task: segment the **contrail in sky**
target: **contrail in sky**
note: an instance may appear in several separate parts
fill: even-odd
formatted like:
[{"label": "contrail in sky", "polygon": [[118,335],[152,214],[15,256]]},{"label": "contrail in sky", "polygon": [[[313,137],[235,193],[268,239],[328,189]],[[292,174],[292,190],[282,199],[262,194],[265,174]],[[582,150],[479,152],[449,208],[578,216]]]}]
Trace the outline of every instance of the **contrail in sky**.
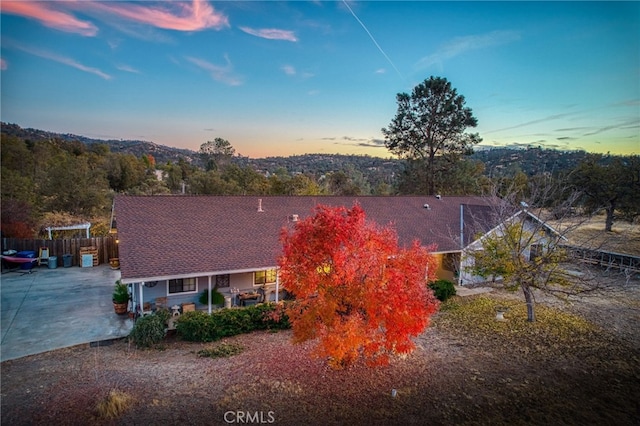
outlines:
[{"label": "contrail in sky", "polygon": [[346,0],[343,0],[344,5],[346,6],[353,16],[359,23],[369,36],[375,45],[378,49],[391,65],[398,74],[402,80],[404,78],[400,72],[388,56],[380,46],[367,28],[350,7]]}]

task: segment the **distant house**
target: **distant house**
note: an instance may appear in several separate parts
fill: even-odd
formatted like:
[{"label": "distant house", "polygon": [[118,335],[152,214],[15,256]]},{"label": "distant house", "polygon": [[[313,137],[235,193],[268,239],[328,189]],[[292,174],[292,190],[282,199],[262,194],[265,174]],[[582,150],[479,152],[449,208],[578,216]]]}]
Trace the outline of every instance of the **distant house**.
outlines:
[{"label": "distant house", "polygon": [[460,197],[420,196],[198,196],[121,196],[115,198],[115,213],[117,217],[121,276],[123,282],[132,285],[134,307],[144,311],[149,310],[156,301],[169,306],[195,302],[197,308],[211,311],[212,306],[197,303],[200,292],[216,287],[225,296],[236,298],[237,293],[260,292],[260,299],[277,300],[282,296],[276,268],[281,249],[279,237],[283,228],[295,226],[295,222],[313,214],[317,205],[352,207],[356,202],[362,207],[368,220],[384,225],[393,225],[401,246],[407,246],[417,239],[424,246],[432,246],[439,265],[438,277],[453,280],[458,279],[462,251],[480,235],[496,226],[492,213],[491,198],[467,196]]},{"label": "distant house", "polygon": [[[559,242],[567,242],[567,238],[559,233],[553,228],[524,207],[502,221],[497,223],[495,227],[487,231],[464,247],[461,256],[459,282],[466,285],[487,281],[487,279],[473,274],[470,271],[474,261],[473,252],[483,250],[483,241],[488,237],[492,235],[502,237],[509,225],[517,225],[517,229],[521,231],[523,235],[522,242],[526,238],[530,237],[530,241],[522,245],[522,251],[521,255],[527,260],[531,260],[537,255],[544,251],[553,249],[557,246]],[[501,280],[501,276],[494,276],[489,278],[490,281]]]}]

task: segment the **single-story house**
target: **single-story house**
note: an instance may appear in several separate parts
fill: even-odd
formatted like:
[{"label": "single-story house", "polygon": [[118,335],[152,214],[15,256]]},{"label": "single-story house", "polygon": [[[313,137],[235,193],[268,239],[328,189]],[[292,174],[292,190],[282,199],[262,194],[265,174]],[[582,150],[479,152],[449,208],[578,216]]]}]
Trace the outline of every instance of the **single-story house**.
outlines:
[{"label": "single-story house", "polygon": [[283,295],[278,282],[277,259],[281,251],[280,234],[283,227],[293,227],[297,221],[313,214],[317,205],[352,207],[356,202],[362,207],[368,220],[384,225],[393,225],[401,246],[407,246],[417,239],[423,246],[432,246],[439,263],[438,277],[453,280],[460,279],[459,270],[463,249],[496,225],[491,204],[498,202],[491,198],[475,196],[192,196],[137,196],[117,195],[114,204],[119,244],[119,259],[122,282],[132,285],[132,308],[147,312],[155,303],[170,306],[194,303],[196,308],[211,311],[212,306],[198,303],[199,295],[205,290],[214,288],[237,303],[239,294],[247,297],[254,292],[260,300],[279,300]]}]

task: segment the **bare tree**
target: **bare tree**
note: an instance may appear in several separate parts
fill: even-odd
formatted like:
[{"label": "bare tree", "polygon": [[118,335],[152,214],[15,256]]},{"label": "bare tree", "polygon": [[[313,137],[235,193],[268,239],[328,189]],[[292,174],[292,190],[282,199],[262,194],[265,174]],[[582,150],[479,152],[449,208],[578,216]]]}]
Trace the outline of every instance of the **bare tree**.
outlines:
[{"label": "bare tree", "polygon": [[[494,227],[466,248],[461,267],[462,280],[489,280],[509,290],[522,290],[527,306],[528,321],[535,321],[535,290],[563,298],[594,290],[600,286],[592,273],[575,260],[574,255],[580,247],[569,237],[589,218],[574,216],[574,206],[582,194],[574,191],[567,193],[567,186],[560,183],[538,182],[528,188],[525,200],[522,191],[511,188],[500,196],[490,208]],[[486,224],[486,210],[482,222]],[[563,200],[553,205],[552,200]],[[480,223],[476,214],[474,221]]]}]

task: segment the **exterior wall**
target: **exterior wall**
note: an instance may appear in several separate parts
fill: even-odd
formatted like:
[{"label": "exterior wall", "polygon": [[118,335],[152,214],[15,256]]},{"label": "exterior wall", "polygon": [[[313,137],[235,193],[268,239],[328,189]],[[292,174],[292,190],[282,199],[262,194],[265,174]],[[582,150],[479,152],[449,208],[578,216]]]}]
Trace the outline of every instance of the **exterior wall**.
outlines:
[{"label": "exterior wall", "polygon": [[230,288],[222,289],[218,290],[222,293],[224,289],[228,293],[231,288],[236,288],[241,291],[245,290],[249,291],[254,290],[253,281],[254,283],[253,273],[251,272],[249,273],[233,274],[230,278]]},{"label": "exterior wall", "polygon": [[[463,252],[460,264],[460,269],[459,284],[464,286],[469,285],[477,284],[489,281],[491,281],[491,278],[484,278],[480,276],[468,272],[468,268],[472,267],[474,263],[474,259],[469,253],[469,251],[473,251],[473,249],[465,249]],[[496,277],[496,280],[500,279],[500,277]]]},{"label": "exterior wall", "polygon": [[143,296],[144,302],[149,302],[153,303],[157,297],[167,297],[167,285],[166,281],[159,281],[155,286],[150,288],[148,287],[143,287]]}]

